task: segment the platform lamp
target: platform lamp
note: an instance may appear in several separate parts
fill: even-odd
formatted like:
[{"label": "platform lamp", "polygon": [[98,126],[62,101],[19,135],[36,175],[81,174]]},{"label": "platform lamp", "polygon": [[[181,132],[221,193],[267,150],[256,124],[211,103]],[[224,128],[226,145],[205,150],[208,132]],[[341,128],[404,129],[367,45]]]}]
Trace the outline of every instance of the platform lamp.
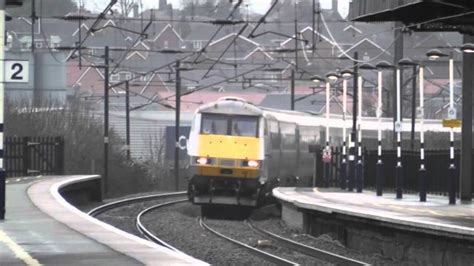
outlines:
[{"label": "platform lamp", "polygon": [[378,84],[377,93],[377,106],[376,115],[378,124],[377,129],[378,127],[378,144],[377,155],[378,157],[376,165],[376,196],[383,196],[383,189],[385,176],[383,171],[382,148],[382,120],[383,106],[382,102],[383,94],[382,90],[383,86],[383,70],[390,69],[394,69],[393,65],[386,61],[381,61],[376,64],[376,67],[378,71],[378,79],[377,86]]},{"label": "platform lamp", "polygon": [[466,53],[474,53],[474,44],[472,43],[466,43],[461,46],[461,51],[462,51]]},{"label": "platform lamp", "polygon": [[330,165],[332,158],[331,148],[329,144],[330,140],[330,90],[331,82],[333,83],[339,79],[340,77],[336,72],[330,72],[326,74],[327,81],[326,79],[326,144],[325,148],[323,152],[324,172],[324,184],[326,187],[329,186],[330,176]]},{"label": "platform lamp", "polygon": [[347,177],[347,140],[346,142],[347,134],[347,125],[346,121],[347,113],[347,80],[354,75],[353,71],[349,69],[345,69],[340,72],[340,74],[343,79],[343,109],[342,118],[343,122],[342,129],[342,157],[340,171],[340,188],[344,190],[346,189],[346,182],[348,182]]},{"label": "platform lamp", "polygon": [[[448,190],[449,200],[449,204],[455,204],[456,202],[455,188],[456,174],[456,170],[454,160],[455,159],[454,152],[454,128],[450,126],[450,158],[448,172],[449,170]],[[452,51],[449,55],[449,97],[448,119],[456,119],[456,110],[454,104],[454,63],[453,54]],[[436,60],[442,57],[447,57],[448,54],[443,53],[437,49],[433,49],[428,51],[426,55],[428,56],[430,60]],[[474,45],[467,43],[462,46],[461,51],[468,53],[474,53]]]}]

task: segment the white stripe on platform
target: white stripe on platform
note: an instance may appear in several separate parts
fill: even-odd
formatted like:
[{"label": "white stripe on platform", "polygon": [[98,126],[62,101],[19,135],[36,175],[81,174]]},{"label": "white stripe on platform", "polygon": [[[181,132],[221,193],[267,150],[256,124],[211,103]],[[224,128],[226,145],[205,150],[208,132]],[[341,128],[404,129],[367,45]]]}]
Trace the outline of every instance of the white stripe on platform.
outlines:
[{"label": "white stripe on platform", "polygon": [[26,265],[31,266],[37,266],[41,265],[40,263],[29,254],[19,245],[13,240],[4,232],[0,230],[0,242],[4,243],[6,246],[12,250],[16,257],[22,260]]}]

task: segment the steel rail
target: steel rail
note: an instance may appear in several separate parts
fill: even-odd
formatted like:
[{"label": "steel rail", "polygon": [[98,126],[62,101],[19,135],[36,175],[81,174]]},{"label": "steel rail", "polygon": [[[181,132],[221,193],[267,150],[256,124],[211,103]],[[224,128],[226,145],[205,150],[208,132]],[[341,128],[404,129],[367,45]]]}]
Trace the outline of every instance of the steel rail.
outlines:
[{"label": "steel rail", "polygon": [[203,222],[202,216],[198,221],[200,226],[204,228],[212,233],[233,243],[246,249],[252,253],[268,261],[277,265],[299,265],[299,264],[274,255],[258,249],[236,240],[226,236],[213,229]]},{"label": "steel rail", "polygon": [[370,265],[370,264],[349,258],[333,253],[302,244],[292,240],[283,237],[263,229],[257,227],[253,225],[250,221],[246,220],[245,223],[252,229],[278,242],[282,246],[318,259],[333,263],[340,265]]},{"label": "steel rail", "polygon": [[181,199],[179,200],[178,200],[167,202],[150,207],[142,211],[137,215],[136,220],[136,226],[137,230],[149,240],[153,242],[168,248],[176,252],[185,254],[183,252],[177,249],[166,242],[160,239],[146,228],[141,220],[142,217],[149,212],[159,208],[187,201],[187,199]]},{"label": "steel rail", "polygon": [[90,216],[95,217],[109,210],[116,208],[133,203],[148,201],[163,198],[174,196],[186,195],[187,191],[182,191],[180,192],[164,193],[137,197],[120,200],[108,203],[97,207],[91,210],[87,213]]}]

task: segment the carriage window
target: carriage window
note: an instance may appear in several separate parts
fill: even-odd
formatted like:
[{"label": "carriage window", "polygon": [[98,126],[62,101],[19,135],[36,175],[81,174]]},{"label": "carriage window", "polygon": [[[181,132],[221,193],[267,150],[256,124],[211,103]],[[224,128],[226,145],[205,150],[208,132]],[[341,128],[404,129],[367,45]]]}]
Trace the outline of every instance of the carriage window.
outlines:
[{"label": "carriage window", "polygon": [[232,134],[230,135],[239,136],[246,136],[255,137],[257,136],[258,122],[258,117],[244,116],[237,116],[232,118],[232,126],[231,124]]},{"label": "carriage window", "polygon": [[228,120],[227,116],[222,115],[208,114],[203,114],[202,118],[202,122],[201,133],[206,134],[227,135],[227,130]]},{"label": "carriage window", "polygon": [[258,121],[259,117],[255,116],[231,116],[227,115],[215,114],[203,113],[202,115],[201,134],[229,135],[237,136],[258,137]]}]

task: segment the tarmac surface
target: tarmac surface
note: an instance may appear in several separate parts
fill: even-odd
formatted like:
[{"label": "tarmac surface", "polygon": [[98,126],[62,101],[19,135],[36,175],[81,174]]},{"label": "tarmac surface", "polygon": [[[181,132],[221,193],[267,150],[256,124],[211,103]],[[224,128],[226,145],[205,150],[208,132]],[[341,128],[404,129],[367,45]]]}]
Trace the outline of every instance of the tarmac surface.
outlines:
[{"label": "tarmac surface", "polygon": [[75,182],[92,178],[99,178],[92,176],[65,176],[61,177],[33,177],[9,179],[6,185],[6,211],[5,220],[0,221],[0,265],[124,265],[205,264],[184,254],[177,254],[163,247],[124,232],[86,215],[70,205],[60,197],[58,191],[61,186],[71,181]]}]

